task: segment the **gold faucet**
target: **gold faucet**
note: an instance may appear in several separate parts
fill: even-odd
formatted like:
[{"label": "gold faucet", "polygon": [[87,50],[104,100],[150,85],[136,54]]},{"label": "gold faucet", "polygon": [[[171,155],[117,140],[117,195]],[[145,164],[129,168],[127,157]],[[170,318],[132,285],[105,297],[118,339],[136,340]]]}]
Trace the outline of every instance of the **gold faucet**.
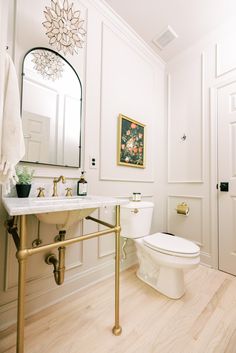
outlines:
[{"label": "gold faucet", "polygon": [[61,175],[59,178],[56,178],[56,176],[53,180],[53,192],[52,197],[58,196],[57,190],[57,186],[58,182],[62,181],[63,185],[66,181],[66,178],[65,177]]}]

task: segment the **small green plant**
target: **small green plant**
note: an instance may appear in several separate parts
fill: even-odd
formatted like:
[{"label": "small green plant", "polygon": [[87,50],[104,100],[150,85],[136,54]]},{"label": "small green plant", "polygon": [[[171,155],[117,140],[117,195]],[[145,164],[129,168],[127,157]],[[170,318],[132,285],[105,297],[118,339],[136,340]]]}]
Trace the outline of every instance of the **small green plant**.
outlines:
[{"label": "small green plant", "polygon": [[29,168],[25,166],[21,167],[16,167],[16,174],[18,178],[17,184],[22,184],[27,185],[31,184],[34,173],[34,170],[29,170]]}]

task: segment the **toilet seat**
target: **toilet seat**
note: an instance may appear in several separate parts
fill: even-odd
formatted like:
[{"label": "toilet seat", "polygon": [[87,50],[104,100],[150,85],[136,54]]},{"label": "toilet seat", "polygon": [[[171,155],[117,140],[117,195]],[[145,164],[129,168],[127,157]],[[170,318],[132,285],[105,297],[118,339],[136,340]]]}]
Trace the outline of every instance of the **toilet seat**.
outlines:
[{"label": "toilet seat", "polygon": [[200,248],[194,243],[191,241],[181,238],[177,236],[172,236],[168,234],[159,233],[155,233],[155,234],[150,235],[143,238],[143,243],[148,247],[161,253],[170,255],[174,256],[185,257],[194,257],[199,256],[200,252]]}]

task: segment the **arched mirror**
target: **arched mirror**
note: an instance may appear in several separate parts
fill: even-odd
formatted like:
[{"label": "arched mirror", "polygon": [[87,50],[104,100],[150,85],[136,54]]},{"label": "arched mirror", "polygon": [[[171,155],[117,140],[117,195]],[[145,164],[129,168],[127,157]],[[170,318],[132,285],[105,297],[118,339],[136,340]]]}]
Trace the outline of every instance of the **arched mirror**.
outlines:
[{"label": "arched mirror", "polygon": [[74,69],[67,60],[53,50],[39,47],[31,50],[24,56],[22,71],[22,120],[26,151],[23,161],[28,162],[73,167],[80,167],[81,161],[81,120],[82,90],[81,83],[78,75]]}]

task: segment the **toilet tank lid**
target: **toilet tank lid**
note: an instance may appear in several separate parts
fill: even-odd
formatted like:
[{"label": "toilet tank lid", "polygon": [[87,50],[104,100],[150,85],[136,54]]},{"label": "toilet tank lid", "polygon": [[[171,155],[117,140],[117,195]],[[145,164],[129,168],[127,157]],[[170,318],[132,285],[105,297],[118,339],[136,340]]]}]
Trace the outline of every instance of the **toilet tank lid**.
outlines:
[{"label": "toilet tank lid", "polygon": [[152,208],[154,207],[154,203],[153,202],[145,201],[135,201],[137,202],[133,201],[135,202],[129,202],[128,204],[122,205],[121,204],[121,208],[126,208],[130,209],[137,208],[135,209],[148,208]]}]

